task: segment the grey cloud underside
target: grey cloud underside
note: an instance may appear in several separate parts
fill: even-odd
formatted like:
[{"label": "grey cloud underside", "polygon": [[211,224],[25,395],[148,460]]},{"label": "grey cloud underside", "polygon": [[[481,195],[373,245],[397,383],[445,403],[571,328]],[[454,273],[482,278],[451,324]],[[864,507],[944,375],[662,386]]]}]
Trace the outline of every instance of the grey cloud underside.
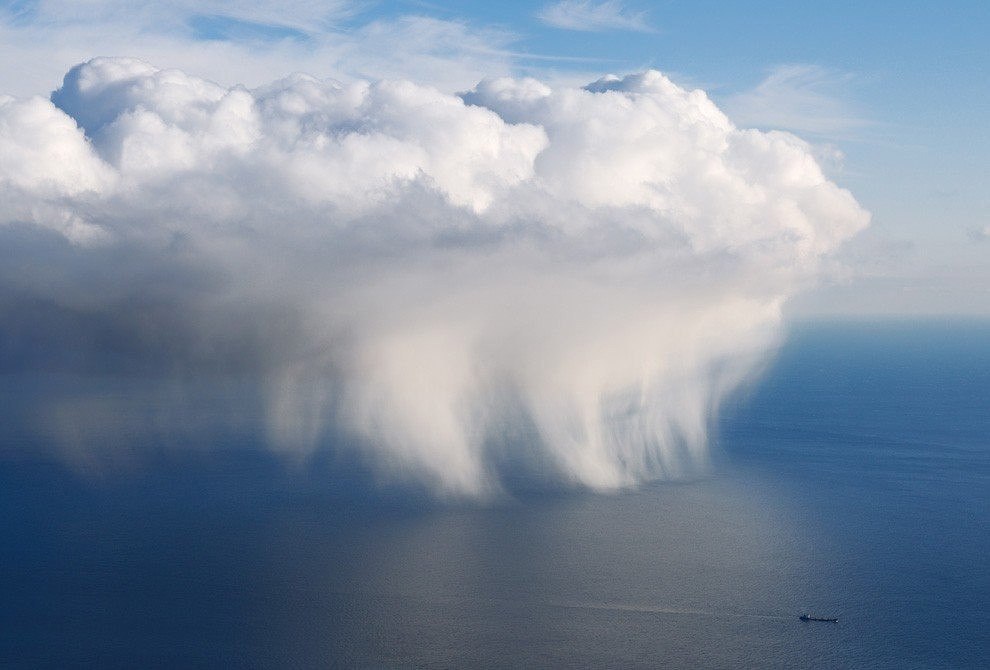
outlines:
[{"label": "grey cloud underside", "polygon": [[205,374],[248,375],[257,380],[261,423],[270,447],[299,457],[331,448],[356,453],[382,477],[419,482],[441,495],[497,495],[511,470],[566,484],[611,488],[675,474],[705,461],[707,428],[721,398],[756,369],[778,332],[781,303],[814,280],[821,259],[869,221],[850,194],[825,179],[808,146],[789,134],[736,129],[701,91],[683,91],[657,72],[601,80],[583,89],[553,89],[535,80],[488,80],[458,97],[401,80],[343,85],[297,75],[256,90],[225,87],[128,59],[98,59],[74,68],[50,100],[0,98],[0,307],[3,311],[4,365],[29,369],[51,365],[90,371],[137,370],[192,379]]}]

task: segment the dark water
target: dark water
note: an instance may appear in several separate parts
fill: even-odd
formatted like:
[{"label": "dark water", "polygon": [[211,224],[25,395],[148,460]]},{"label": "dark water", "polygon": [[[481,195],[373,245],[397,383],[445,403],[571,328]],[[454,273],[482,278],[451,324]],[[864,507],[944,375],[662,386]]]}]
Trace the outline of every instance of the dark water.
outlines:
[{"label": "dark water", "polygon": [[[796,667],[990,668],[990,323],[807,325],[797,328],[762,381],[731,402],[719,426],[714,472],[696,481],[655,485],[626,495],[540,495],[488,508],[437,506],[398,495],[371,497],[346,484],[289,472],[261,452],[220,450],[209,455],[162,452],[149,464],[82,477],[47,459],[26,458],[16,430],[6,430],[0,468],[0,665],[32,667],[276,666],[411,667]],[[23,391],[24,377],[6,379],[6,410],[40,390]],[[839,624],[801,623],[796,616],[805,611],[839,617]]]}]

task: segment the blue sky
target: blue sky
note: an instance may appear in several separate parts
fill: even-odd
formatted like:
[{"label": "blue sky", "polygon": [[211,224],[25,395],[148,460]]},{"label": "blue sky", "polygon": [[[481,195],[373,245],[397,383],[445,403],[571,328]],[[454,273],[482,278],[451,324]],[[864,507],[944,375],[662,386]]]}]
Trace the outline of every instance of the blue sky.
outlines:
[{"label": "blue sky", "polygon": [[824,287],[793,305],[796,314],[968,313],[990,315],[990,99],[987,83],[990,72],[990,3],[980,1],[932,2],[716,2],[707,0],[652,2],[477,2],[219,1],[152,3],[139,6],[118,0],[6,0],[0,3],[0,92],[21,96],[48,93],[71,65],[97,55],[131,55],[230,84],[258,85],[295,70],[338,79],[406,77],[451,90],[463,89],[487,75],[526,75],[548,80],[592,80],[603,74],[658,68],[683,85],[704,88],[739,125],[788,129],[815,144],[832,179],[849,188],[874,217],[872,228],[844,247]]}]

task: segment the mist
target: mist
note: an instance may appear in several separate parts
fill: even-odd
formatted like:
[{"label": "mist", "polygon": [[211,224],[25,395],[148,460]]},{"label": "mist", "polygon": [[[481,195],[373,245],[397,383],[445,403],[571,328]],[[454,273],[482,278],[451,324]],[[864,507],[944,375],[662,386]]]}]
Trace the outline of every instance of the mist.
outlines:
[{"label": "mist", "polygon": [[[736,128],[702,91],[683,90],[657,71],[601,79],[582,88],[553,87],[533,79],[490,79],[456,96],[409,81],[339,83],[297,74],[256,89],[230,88],[132,59],[99,58],[72,68],[50,99],[0,97],[0,365],[6,373],[48,371],[166,379],[156,397],[101,400],[100,410],[61,398],[39,399],[31,416],[60,453],[100,453],[115,432],[136,443],[148,429],[168,438],[196,432],[186,392],[207,380],[248,380],[255,402],[221,408],[222,424],[256,426],[266,447],[295,462],[333,450],[361,460],[383,481],[413,482],[439,496],[496,497],[518,473],[552,485],[610,490],[696,471],[707,463],[710,426],[722,400],[760,368],[782,334],[781,309],[790,298],[813,285],[828,254],[870,222],[851,194],[825,178],[810,145],[788,133]],[[153,422],[134,420],[136,403],[153,402],[171,409]]]}]

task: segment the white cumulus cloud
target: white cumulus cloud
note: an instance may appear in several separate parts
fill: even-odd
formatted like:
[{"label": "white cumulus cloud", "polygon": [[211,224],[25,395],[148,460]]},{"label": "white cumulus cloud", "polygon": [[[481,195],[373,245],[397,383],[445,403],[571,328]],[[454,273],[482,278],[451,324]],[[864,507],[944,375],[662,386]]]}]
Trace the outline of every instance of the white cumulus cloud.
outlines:
[{"label": "white cumulus cloud", "polygon": [[[608,489],[684,472],[706,461],[707,430],[722,398],[757,368],[777,334],[782,303],[814,280],[823,259],[870,219],[850,194],[825,178],[808,145],[788,133],[740,130],[700,91],[682,90],[658,71],[602,79],[583,88],[554,87],[532,79],[488,79],[459,97],[404,80],[334,82],[297,74],[257,88],[227,87],[135,60],[99,58],[73,68],[51,100],[5,98],[0,104],[0,229],[19,261],[0,274],[0,305],[31,303],[67,315],[99,335],[74,334],[50,346],[95,359],[112,355],[194,376],[217,361],[257,376],[264,395],[267,439],[274,448],[300,455],[330,448],[355,453],[384,477],[416,481],[443,495],[493,495],[504,489],[509,470],[559,482]],[[25,338],[44,326],[9,307],[1,321]]]}]

